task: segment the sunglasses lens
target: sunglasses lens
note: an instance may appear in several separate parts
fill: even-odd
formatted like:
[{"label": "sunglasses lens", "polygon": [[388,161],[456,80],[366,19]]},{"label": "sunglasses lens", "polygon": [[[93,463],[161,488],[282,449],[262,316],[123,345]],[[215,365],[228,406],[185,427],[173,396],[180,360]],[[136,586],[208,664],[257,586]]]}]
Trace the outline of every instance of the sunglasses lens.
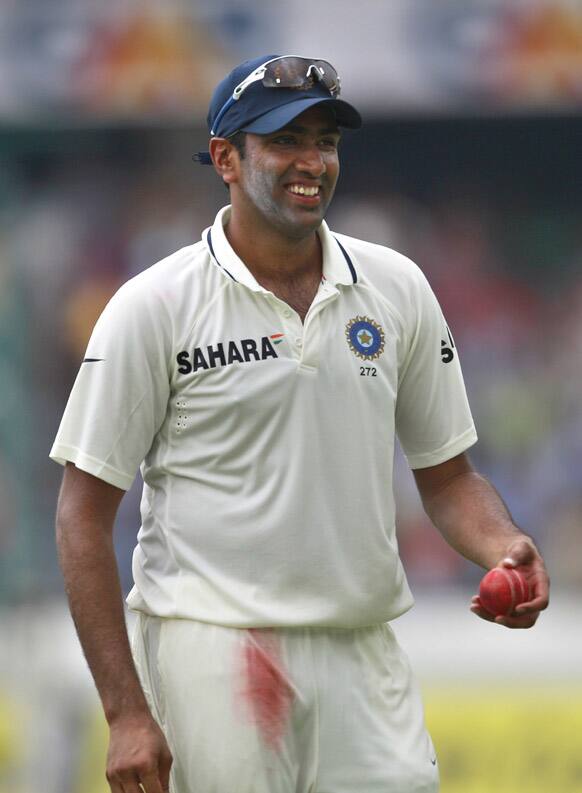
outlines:
[{"label": "sunglasses lens", "polygon": [[327,89],[334,95],[339,95],[340,91],[340,82],[338,73],[332,65],[328,62],[319,60],[314,63],[318,70],[320,80]]},{"label": "sunglasses lens", "polygon": [[309,90],[318,80],[334,95],[339,94],[339,79],[336,71],[328,62],[319,60],[315,61],[297,57],[285,57],[271,62],[267,65],[263,81],[264,87],[277,87]]}]

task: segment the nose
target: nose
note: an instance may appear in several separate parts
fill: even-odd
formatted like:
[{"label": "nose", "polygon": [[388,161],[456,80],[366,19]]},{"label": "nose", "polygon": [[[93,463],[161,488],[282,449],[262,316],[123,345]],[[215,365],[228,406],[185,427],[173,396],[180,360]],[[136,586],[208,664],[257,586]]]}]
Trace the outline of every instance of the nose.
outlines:
[{"label": "nose", "polygon": [[297,159],[296,166],[298,170],[313,177],[317,178],[324,174],[326,170],[326,163],[322,152],[316,144],[309,144],[302,147]]}]

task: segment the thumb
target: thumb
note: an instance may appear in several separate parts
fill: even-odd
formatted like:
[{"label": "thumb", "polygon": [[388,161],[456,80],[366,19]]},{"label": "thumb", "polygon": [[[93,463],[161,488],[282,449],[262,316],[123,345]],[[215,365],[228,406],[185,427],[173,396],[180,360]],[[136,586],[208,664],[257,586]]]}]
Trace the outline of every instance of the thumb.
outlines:
[{"label": "thumb", "polygon": [[519,539],[510,544],[507,550],[507,554],[501,562],[501,566],[509,568],[514,568],[521,565],[525,565],[531,562],[537,554],[532,542],[528,539]]}]

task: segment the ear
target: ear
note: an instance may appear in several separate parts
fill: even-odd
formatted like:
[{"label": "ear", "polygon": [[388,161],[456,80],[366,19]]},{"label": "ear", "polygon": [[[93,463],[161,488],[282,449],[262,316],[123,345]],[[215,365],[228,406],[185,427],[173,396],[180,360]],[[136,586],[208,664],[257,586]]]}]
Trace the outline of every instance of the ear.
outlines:
[{"label": "ear", "polygon": [[228,139],[215,137],[210,140],[209,147],[209,151],[215,170],[222,179],[225,184],[229,185],[235,183],[238,179],[238,172],[240,160],[238,152]]}]

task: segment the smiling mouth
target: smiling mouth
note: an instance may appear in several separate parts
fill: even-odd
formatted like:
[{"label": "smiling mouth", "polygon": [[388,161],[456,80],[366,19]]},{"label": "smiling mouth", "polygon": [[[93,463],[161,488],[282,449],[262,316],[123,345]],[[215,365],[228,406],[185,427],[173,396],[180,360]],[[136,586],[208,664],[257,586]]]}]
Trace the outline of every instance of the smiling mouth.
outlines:
[{"label": "smiling mouth", "polygon": [[285,186],[286,190],[295,197],[303,202],[312,204],[319,203],[321,195],[321,187],[318,185],[308,185],[296,183]]}]

